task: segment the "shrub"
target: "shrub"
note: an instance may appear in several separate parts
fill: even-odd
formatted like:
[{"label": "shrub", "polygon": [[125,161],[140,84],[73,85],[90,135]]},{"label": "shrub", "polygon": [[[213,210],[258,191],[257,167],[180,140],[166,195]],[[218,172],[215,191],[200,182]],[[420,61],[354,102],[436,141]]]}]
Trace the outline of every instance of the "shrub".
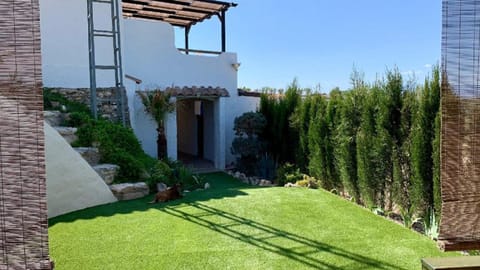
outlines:
[{"label": "shrub", "polygon": [[154,166],[151,167],[149,171],[149,176],[146,180],[146,182],[149,186],[150,190],[156,190],[156,187],[157,183],[164,183],[168,186],[172,186],[174,183],[173,171],[171,167],[166,162],[162,161],[157,161]]},{"label": "shrub", "polygon": [[44,110],[58,110],[68,112],[80,112],[85,114],[90,115],[90,110],[87,105],[77,102],[68,100],[66,97],[59,93],[57,93],[48,88],[44,88],[43,90]]},{"label": "shrub", "polygon": [[297,186],[310,188],[313,189],[317,189],[319,186],[318,180],[313,177],[309,176],[304,174],[303,176],[302,174],[302,180],[297,180],[295,183]]},{"label": "shrub", "polygon": [[260,162],[264,149],[264,143],[259,139],[258,135],[265,125],[265,119],[262,114],[253,112],[247,112],[235,119],[234,126],[235,133],[237,137],[233,140],[231,150],[232,154],[237,155],[237,169],[243,172],[247,175],[258,175],[261,169]]},{"label": "shrub", "polygon": [[290,120],[293,114],[301,100],[301,94],[302,90],[299,87],[295,79],[288,87],[284,94],[276,95],[279,93],[265,93],[261,96],[259,112],[266,118],[266,125],[263,131],[260,135],[263,140],[268,143],[267,147],[268,151],[276,165],[286,162],[295,162],[295,154],[297,151],[299,138],[299,134],[297,130],[291,126]]},{"label": "shrub", "polygon": [[281,166],[278,167],[276,175],[277,175],[276,182],[278,185],[282,186],[287,183],[289,182],[294,183],[298,180],[303,178],[303,176],[298,168],[293,164],[287,162]]},{"label": "shrub", "polygon": [[94,145],[98,147],[102,157],[100,162],[107,163],[112,163],[120,166],[120,170],[116,178],[115,182],[135,181],[139,181],[145,177],[145,172],[155,164],[155,160],[144,153],[138,140],[134,134],[132,129],[125,127],[120,124],[110,122],[106,120],[101,119],[88,121],[78,128],[77,134],[78,140],[72,144],[75,146],[89,146]]}]

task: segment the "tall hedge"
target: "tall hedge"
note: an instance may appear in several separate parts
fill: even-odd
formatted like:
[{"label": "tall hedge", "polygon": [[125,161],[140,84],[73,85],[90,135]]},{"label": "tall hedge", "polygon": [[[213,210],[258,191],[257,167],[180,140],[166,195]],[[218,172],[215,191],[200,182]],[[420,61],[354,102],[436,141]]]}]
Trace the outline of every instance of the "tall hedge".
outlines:
[{"label": "tall hedge", "polygon": [[[370,85],[364,81],[363,74],[355,70],[351,77],[352,88],[346,91],[332,90],[329,95],[313,94],[309,91],[300,89],[295,80],[283,95],[263,95],[259,111],[267,118],[267,126],[262,135],[269,143],[269,151],[279,164],[290,162],[296,164],[301,171],[309,174],[320,180],[324,189],[336,189],[345,191],[357,201],[371,207],[381,207],[392,210],[394,206],[421,214],[429,207],[434,207],[438,212],[440,208],[439,160],[439,143],[440,119],[438,115],[440,102],[440,75],[438,67],[434,67],[431,78],[427,78],[424,84],[419,86],[403,80],[401,73],[396,69],[387,71],[384,78]],[[307,93],[302,98],[301,93]]]},{"label": "tall hedge", "polygon": [[259,112],[263,114],[266,120],[266,125],[264,130],[260,135],[261,138],[268,143],[267,147],[276,164],[288,162],[295,162],[295,156],[299,143],[299,133],[291,124],[291,117],[301,101],[301,90],[295,80],[284,93],[278,92],[270,92],[262,94],[260,104]]}]

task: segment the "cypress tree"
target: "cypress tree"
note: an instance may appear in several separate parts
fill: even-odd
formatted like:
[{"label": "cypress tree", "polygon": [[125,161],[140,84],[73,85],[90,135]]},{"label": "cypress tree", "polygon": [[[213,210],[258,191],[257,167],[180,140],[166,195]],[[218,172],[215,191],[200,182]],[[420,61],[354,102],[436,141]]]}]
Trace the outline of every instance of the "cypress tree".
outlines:
[{"label": "cypress tree", "polygon": [[357,130],[360,124],[360,120],[362,96],[354,90],[350,90],[342,95],[341,103],[339,105],[339,123],[336,128],[335,137],[336,147],[334,151],[336,164],[337,162],[339,177],[341,182],[346,191],[358,202],[360,202],[360,194],[358,186],[357,169],[357,163],[356,150],[357,146],[356,137]]},{"label": "cypress tree", "polygon": [[441,112],[440,109],[436,116],[435,120],[434,133],[435,131],[434,139],[432,143],[433,151],[433,157],[432,155],[433,163],[433,200],[433,204],[436,215],[439,215],[441,211],[441,206],[442,202],[441,197],[440,169],[440,148],[441,126]]},{"label": "cypress tree", "polygon": [[331,189],[333,186],[329,178],[327,156],[328,156],[327,152],[328,128],[326,120],[326,107],[327,107],[325,99],[320,95],[315,95],[313,98],[314,107],[316,110],[314,115],[311,119],[309,132],[308,133],[310,154],[309,171],[311,175],[320,180],[323,188],[327,189]]},{"label": "cypress tree", "polygon": [[413,117],[418,108],[416,94],[412,89],[407,91],[403,92],[402,98],[401,121],[401,126],[403,137],[401,146],[392,152],[393,170],[394,170],[393,175],[392,200],[403,209],[410,209],[411,205],[410,199],[411,179],[411,166],[412,164],[410,159],[411,155],[411,133]]},{"label": "cypress tree", "polygon": [[435,119],[439,111],[440,97],[440,79],[438,66],[433,68],[433,75],[431,80],[426,79],[423,87],[419,92],[419,108],[415,116],[412,132],[412,184],[411,195],[412,203],[420,213],[424,213],[428,207],[434,207],[434,181],[433,177],[434,167],[434,154],[432,141],[434,141],[435,133]]},{"label": "cypress tree", "polygon": [[359,89],[355,91],[360,92],[366,96],[365,101],[362,107],[361,120],[360,126],[356,135],[356,149],[358,184],[361,197],[364,203],[369,207],[373,207],[376,203],[377,182],[378,180],[375,170],[376,162],[375,139],[376,135],[375,128],[375,118],[376,114],[375,112],[376,100],[373,91],[363,91]]}]

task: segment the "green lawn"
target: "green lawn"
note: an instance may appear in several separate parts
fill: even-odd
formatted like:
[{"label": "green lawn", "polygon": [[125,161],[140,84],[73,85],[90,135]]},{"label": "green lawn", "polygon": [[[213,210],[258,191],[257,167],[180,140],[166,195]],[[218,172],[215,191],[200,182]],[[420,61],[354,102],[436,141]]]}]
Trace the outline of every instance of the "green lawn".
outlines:
[{"label": "green lawn", "polygon": [[57,269],[209,269],[420,269],[420,258],[453,255],[439,252],[434,242],[351,203],[324,191],[295,188],[255,188],[246,186],[226,175],[219,173],[206,176],[212,187],[206,191],[193,191],[181,200],[164,204],[146,204],[153,197],[96,207],[51,219],[49,230],[51,256],[56,263]]}]

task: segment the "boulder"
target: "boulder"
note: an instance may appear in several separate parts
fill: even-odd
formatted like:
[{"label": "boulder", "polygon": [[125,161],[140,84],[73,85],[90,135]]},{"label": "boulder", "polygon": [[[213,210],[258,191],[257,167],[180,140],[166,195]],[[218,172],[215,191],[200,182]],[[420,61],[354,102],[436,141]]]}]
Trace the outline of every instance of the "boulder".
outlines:
[{"label": "boulder", "polygon": [[209,189],[210,188],[210,184],[207,182],[206,184],[205,182],[204,189]]},{"label": "boulder", "polygon": [[291,183],[289,182],[285,184],[284,187],[298,187],[298,185],[293,183]]},{"label": "boulder", "polygon": [[62,124],[63,120],[63,114],[59,111],[44,111],[44,120],[51,126],[59,126]]},{"label": "boulder", "polygon": [[273,183],[271,181],[263,179],[261,179],[258,185],[260,186],[267,187],[273,186]]},{"label": "boulder", "polygon": [[77,128],[71,127],[60,127],[58,126],[53,128],[70,144],[78,139],[77,134],[76,136]]},{"label": "boulder", "polygon": [[415,220],[411,226],[412,229],[417,232],[423,234],[425,233],[425,229],[424,224],[421,220],[416,220],[416,222]]},{"label": "boulder", "polygon": [[118,165],[110,164],[101,164],[93,166],[93,168],[97,173],[104,181],[107,185],[110,185],[114,180],[120,168]]},{"label": "boulder", "polygon": [[99,148],[89,147],[76,147],[75,150],[76,151],[92,166],[94,166],[98,164],[100,160],[100,153],[98,149]]},{"label": "boulder", "polygon": [[147,184],[143,182],[138,182],[140,183],[125,183],[112,185],[111,184],[110,189],[114,195],[117,199],[122,201],[125,200],[130,200],[134,199],[141,198],[149,194],[149,189]]}]

